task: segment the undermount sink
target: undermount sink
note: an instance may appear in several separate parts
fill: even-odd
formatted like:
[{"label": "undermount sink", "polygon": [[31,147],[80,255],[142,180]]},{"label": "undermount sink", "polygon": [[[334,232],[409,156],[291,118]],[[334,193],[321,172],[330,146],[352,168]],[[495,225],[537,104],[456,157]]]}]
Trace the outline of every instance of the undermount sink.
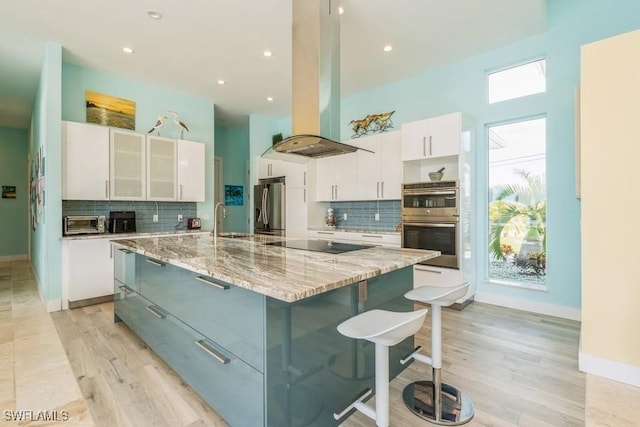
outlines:
[{"label": "undermount sink", "polygon": [[232,232],[223,232],[218,234],[218,237],[233,238],[250,238],[252,235],[248,233]]}]

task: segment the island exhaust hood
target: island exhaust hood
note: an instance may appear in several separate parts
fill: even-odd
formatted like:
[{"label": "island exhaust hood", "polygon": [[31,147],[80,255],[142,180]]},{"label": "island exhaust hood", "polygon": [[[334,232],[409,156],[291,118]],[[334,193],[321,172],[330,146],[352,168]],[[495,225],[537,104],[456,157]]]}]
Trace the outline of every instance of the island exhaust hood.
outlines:
[{"label": "island exhaust hood", "polygon": [[292,136],[276,143],[264,152],[261,156],[302,163],[306,162],[311,158],[319,158],[354,152],[360,148],[339,142],[340,132],[340,24],[337,0],[294,0],[292,4],[293,10],[292,43]]}]

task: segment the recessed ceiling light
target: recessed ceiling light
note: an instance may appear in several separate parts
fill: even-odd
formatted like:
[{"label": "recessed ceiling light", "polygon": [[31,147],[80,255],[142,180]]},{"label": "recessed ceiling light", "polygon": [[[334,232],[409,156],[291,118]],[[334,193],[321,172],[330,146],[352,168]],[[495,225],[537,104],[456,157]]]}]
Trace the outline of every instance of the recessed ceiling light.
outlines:
[{"label": "recessed ceiling light", "polygon": [[265,50],[263,53],[264,56],[266,57],[270,57],[272,56],[272,52],[269,50]]},{"label": "recessed ceiling light", "polygon": [[225,83],[225,81],[221,79],[216,82],[220,85],[224,85]]},{"label": "recessed ceiling light", "polygon": [[342,15],[344,13],[344,9],[341,5],[338,9],[339,14]]},{"label": "recessed ceiling light", "polygon": [[274,101],[273,100],[273,97],[267,97],[267,101],[270,102]]},{"label": "recessed ceiling light", "polygon": [[125,46],[122,48],[123,52],[130,54],[134,53],[135,51],[131,47]]},{"label": "recessed ceiling light", "polygon": [[147,13],[150,18],[157,20],[162,19],[162,14],[158,12],[153,10],[149,10]]},{"label": "recessed ceiling light", "polygon": [[387,45],[386,46],[385,45],[383,49],[385,52],[389,52],[393,50],[391,49],[393,49],[391,45]]}]

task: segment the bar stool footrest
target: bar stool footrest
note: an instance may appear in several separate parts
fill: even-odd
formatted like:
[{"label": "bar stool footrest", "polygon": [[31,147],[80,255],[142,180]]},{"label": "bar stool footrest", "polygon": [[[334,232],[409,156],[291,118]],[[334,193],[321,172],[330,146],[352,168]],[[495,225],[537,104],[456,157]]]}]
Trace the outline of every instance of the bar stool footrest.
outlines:
[{"label": "bar stool footrest", "polygon": [[335,420],[339,420],[343,417],[350,411],[355,408],[357,404],[362,402],[373,393],[371,388],[366,388],[356,396],[352,402],[345,407],[338,411],[333,414]]},{"label": "bar stool footrest", "polygon": [[403,391],[403,399],[405,404],[414,414],[427,421],[438,425],[451,426],[461,425],[469,422],[474,417],[474,408],[470,399],[455,387],[442,383],[441,388],[442,403],[440,416],[436,417],[434,406],[434,383],[431,381],[419,381],[407,385]]}]

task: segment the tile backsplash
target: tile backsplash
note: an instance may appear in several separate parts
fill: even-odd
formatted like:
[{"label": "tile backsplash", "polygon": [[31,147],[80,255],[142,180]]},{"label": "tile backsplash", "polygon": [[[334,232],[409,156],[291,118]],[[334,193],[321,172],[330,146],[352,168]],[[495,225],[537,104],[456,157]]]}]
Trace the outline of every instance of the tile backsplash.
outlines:
[{"label": "tile backsplash", "polygon": [[[336,229],[359,229],[376,231],[394,231],[401,221],[401,206],[399,200],[385,200],[383,201],[359,201],[331,202],[330,206],[334,209],[334,213],[337,219]],[[375,213],[379,213],[379,221],[375,220]],[[343,219],[345,212],[347,215],[347,220]]]},{"label": "tile backsplash", "polygon": [[[62,215],[104,215],[108,221],[110,211],[136,211],[136,225],[137,231],[145,232],[160,231],[165,231],[175,229],[187,229],[187,218],[197,217],[197,204],[194,202],[162,202],[140,201],[88,201],[66,200],[62,202]],[[178,214],[183,214],[183,219],[182,224],[177,221]],[[153,222],[153,215],[158,213],[158,222]]]}]

